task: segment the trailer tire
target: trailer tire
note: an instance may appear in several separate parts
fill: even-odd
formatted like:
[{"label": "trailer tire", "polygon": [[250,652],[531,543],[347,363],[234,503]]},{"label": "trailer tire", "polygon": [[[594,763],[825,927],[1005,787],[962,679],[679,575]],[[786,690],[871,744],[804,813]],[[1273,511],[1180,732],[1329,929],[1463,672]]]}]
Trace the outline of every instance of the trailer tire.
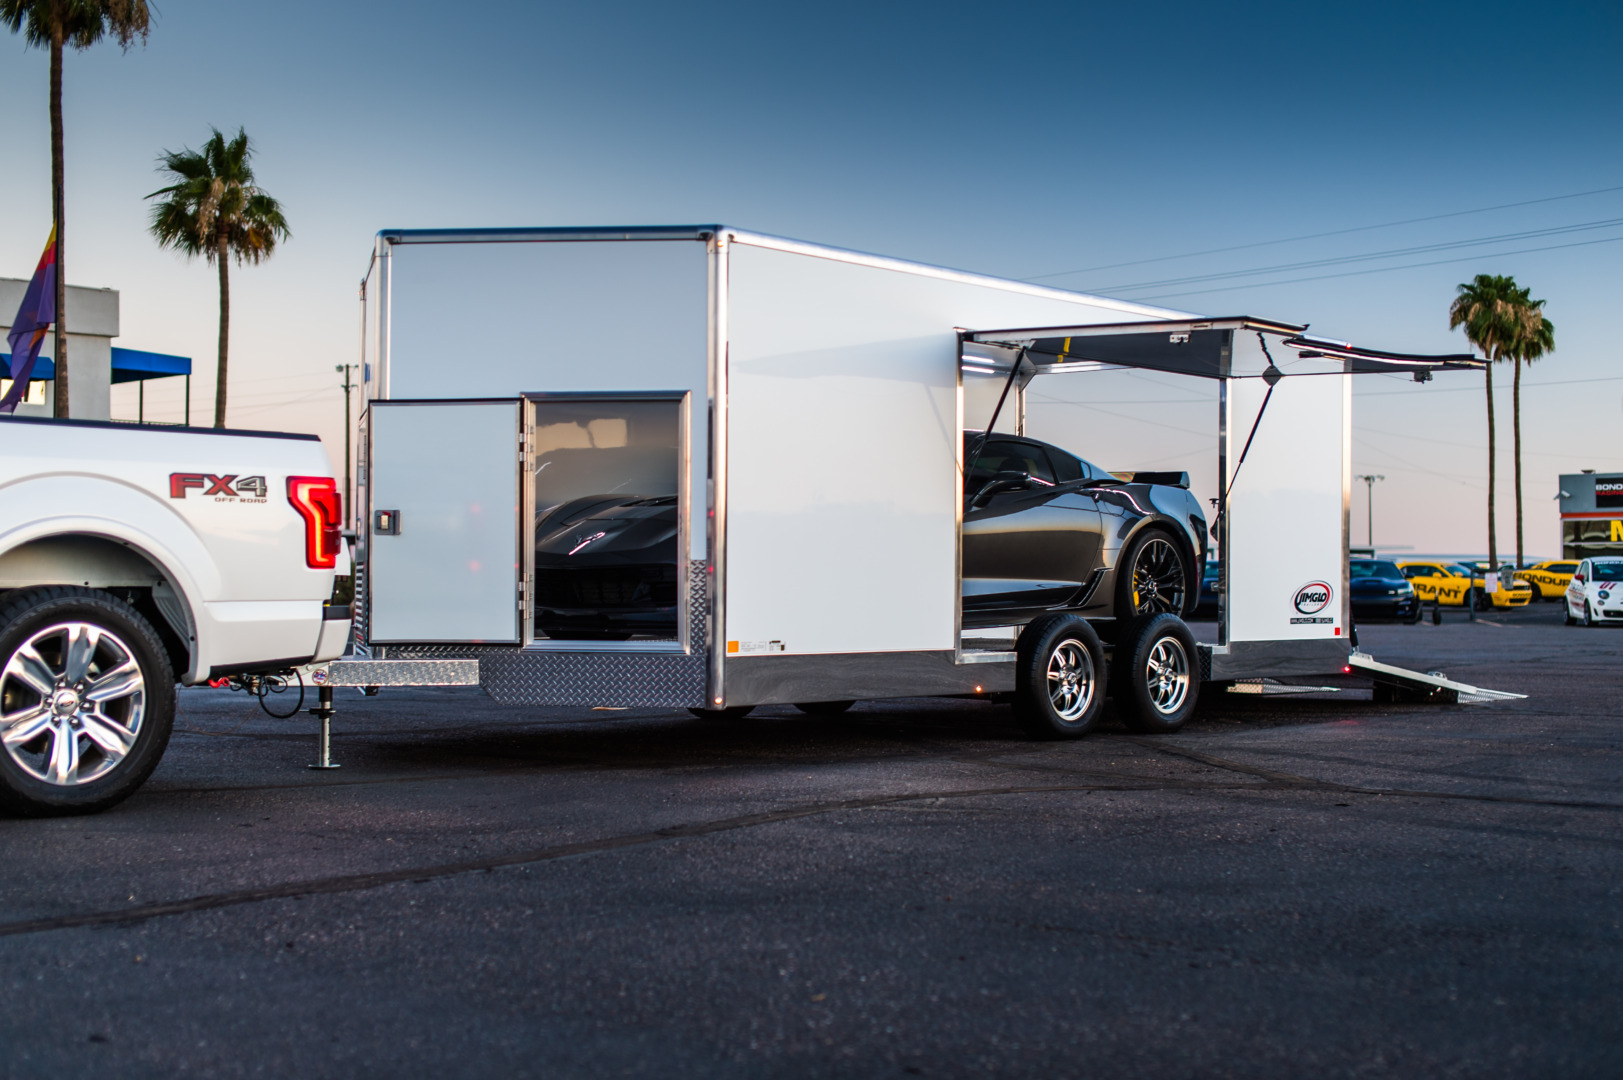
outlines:
[{"label": "trailer tire", "polygon": [[1199,657],[1194,637],[1181,619],[1165,613],[1146,620],[1134,628],[1117,647],[1118,663],[1114,681],[1118,689],[1116,698],[1126,724],[1135,731],[1150,734],[1170,734],[1182,728],[1194,712],[1200,691]]},{"label": "trailer tire", "polygon": [[795,703],[794,707],[803,713],[811,715],[836,715],[845,713],[855,704],[854,700],[839,700],[833,701]]},{"label": "trailer tire", "polygon": [[1051,615],[1033,621],[1024,628],[1016,645],[1016,689],[1013,702],[1016,719],[1030,736],[1041,739],[1073,739],[1085,735],[1098,723],[1103,707],[1108,676],[1104,650],[1097,634],[1085,620],[1073,615]]},{"label": "trailer tire", "polygon": [[16,590],[0,606],[0,809],[23,816],[83,814],[107,809],[135,792],[156,767],[170,739],[175,707],[175,683],[167,653],[152,625],[131,606],[105,592],[79,587],[51,586]]},{"label": "trailer tire", "polygon": [[719,709],[711,708],[688,707],[688,711],[697,718],[704,721],[721,722],[727,722],[739,720],[748,716],[753,710],[755,706],[733,706]]}]

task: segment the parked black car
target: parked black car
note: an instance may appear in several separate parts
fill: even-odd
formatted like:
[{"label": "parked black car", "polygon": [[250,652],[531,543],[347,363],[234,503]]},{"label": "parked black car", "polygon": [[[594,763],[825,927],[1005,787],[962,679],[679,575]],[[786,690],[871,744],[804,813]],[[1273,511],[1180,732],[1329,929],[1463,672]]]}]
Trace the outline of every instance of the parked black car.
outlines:
[{"label": "parked black car", "polygon": [[638,634],[669,638],[676,637],[679,605],[677,496],[602,495],[577,499],[545,511],[536,522],[534,575],[535,631],[558,640],[627,640]]},{"label": "parked black car", "polygon": [[1220,599],[1219,584],[1221,576],[1221,563],[1213,558],[1205,562],[1199,589],[1199,594],[1194,613],[1194,617],[1216,619],[1220,613]]},{"label": "parked black car", "polygon": [[1353,618],[1358,619],[1392,619],[1414,624],[1420,617],[1420,605],[1413,588],[1396,564],[1387,560],[1355,558],[1349,561],[1349,593]]},{"label": "parked black car", "polygon": [[[1046,613],[1076,613],[1088,618],[1192,613],[1202,571],[1195,552],[1204,552],[1206,521],[1183,473],[1139,473],[1123,480],[1053,445],[1026,438],[966,432],[966,470],[962,536],[963,627],[1016,626]],[[552,638],[582,640],[626,640],[635,635],[675,637],[678,617],[677,497],[601,495],[578,499],[547,510],[537,518],[534,561],[535,630]]]}]

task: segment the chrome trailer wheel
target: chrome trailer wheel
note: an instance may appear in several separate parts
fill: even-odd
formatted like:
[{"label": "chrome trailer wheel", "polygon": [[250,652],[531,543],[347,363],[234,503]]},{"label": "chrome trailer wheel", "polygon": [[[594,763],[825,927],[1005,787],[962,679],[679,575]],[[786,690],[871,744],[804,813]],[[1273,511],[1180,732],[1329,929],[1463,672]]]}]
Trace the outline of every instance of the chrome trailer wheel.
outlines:
[{"label": "chrome trailer wheel", "polygon": [[1125,655],[1127,663],[1118,681],[1125,680],[1125,693],[1118,691],[1118,701],[1126,707],[1124,718],[1130,727],[1146,733],[1169,733],[1179,730],[1193,713],[1198,698],[1200,681],[1198,655],[1192,634],[1181,620],[1171,615],[1160,615],[1143,623],[1131,639],[1118,647],[1118,657]]},{"label": "chrome trailer wheel", "polygon": [[173,679],[165,652],[154,631],[137,611],[112,596],[90,590],[55,587],[22,590],[0,609],[0,773],[0,802],[14,810],[29,814],[85,812],[103,809],[127,796],[151,773],[168,741],[174,708]]},{"label": "chrome trailer wheel", "polygon": [[1037,738],[1076,738],[1087,733],[1097,723],[1103,706],[1106,675],[1103,646],[1088,622],[1076,616],[1056,615],[1036,620],[1024,629],[1017,644],[1015,711],[1022,726]]}]

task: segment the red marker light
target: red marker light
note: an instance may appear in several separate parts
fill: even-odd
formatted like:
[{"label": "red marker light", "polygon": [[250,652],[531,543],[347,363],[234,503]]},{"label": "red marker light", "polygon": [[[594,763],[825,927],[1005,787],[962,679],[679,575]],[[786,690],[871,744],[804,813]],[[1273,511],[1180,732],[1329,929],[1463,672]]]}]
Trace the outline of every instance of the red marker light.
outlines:
[{"label": "red marker light", "polygon": [[334,478],[326,477],[289,476],[287,483],[288,500],[305,522],[305,557],[309,568],[334,569],[341,540],[342,507]]}]

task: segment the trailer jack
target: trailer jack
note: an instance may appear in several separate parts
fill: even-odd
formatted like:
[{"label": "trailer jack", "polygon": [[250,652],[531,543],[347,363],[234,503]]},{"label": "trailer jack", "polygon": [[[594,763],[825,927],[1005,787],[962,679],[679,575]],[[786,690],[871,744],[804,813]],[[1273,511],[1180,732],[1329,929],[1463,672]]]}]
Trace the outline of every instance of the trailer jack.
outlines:
[{"label": "trailer jack", "polygon": [[322,684],[318,690],[318,706],[307,711],[319,719],[318,751],[317,761],[309,765],[309,769],[335,769],[341,766],[331,761],[331,719],[335,713],[333,706],[333,687],[329,684]]}]

